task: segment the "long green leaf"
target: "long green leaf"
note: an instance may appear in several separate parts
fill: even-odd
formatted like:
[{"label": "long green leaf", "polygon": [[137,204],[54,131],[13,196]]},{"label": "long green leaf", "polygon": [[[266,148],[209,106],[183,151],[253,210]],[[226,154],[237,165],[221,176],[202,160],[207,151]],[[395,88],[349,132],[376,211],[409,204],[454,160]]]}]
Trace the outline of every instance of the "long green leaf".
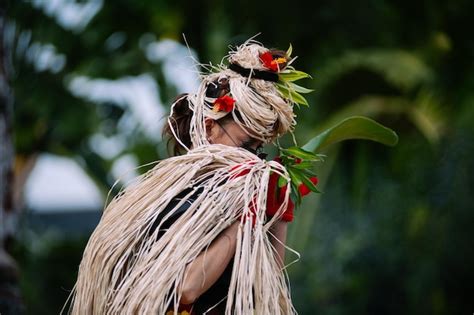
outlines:
[{"label": "long green leaf", "polygon": [[338,124],[330,128],[313,138],[304,145],[303,148],[308,151],[317,152],[332,144],[345,140],[354,139],[362,139],[375,141],[386,145],[393,146],[397,144],[398,140],[397,134],[392,130],[382,125],[371,119],[360,116],[355,116],[353,117],[349,117]]},{"label": "long green leaf", "polygon": [[302,179],[303,175],[301,171],[301,170],[294,169],[292,168],[288,168],[288,172],[291,178],[293,184],[297,187],[304,181]]},{"label": "long green leaf", "polygon": [[306,177],[302,177],[302,180],[305,185],[312,191],[317,193],[321,193],[310,179]]},{"label": "long green leaf", "polygon": [[278,90],[282,95],[283,98],[290,99],[290,92],[288,88],[281,84],[276,83],[278,84],[276,84]]},{"label": "long green leaf", "polygon": [[294,168],[303,170],[310,169],[313,167],[314,163],[311,161],[304,161],[298,164],[294,164],[293,166]]},{"label": "long green leaf", "polygon": [[281,149],[281,151],[288,155],[292,155],[298,158],[300,158],[304,160],[311,160],[309,161],[316,160],[320,160],[320,158],[314,153],[295,146],[287,148]]},{"label": "long green leaf", "polygon": [[295,70],[290,70],[292,71],[284,72],[280,72],[279,75],[284,81],[291,82],[306,78],[310,78],[312,77],[308,74],[304,72]]},{"label": "long green leaf", "polygon": [[310,93],[314,91],[315,90],[305,88],[294,83],[290,82],[288,83],[291,88],[289,89],[292,89],[299,93]]},{"label": "long green leaf", "polygon": [[291,42],[287,51],[286,50],[286,55],[287,57],[291,57],[292,51],[292,46]]},{"label": "long green leaf", "polygon": [[302,105],[309,106],[309,105],[306,99],[300,94],[296,92],[292,91],[290,92],[291,96],[291,100],[296,103]]},{"label": "long green leaf", "polygon": [[276,85],[279,92],[282,94],[283,98],[285,98],[289,99],[293,102],[299,104],[307,106],[309,106],[309,105],[305,98],[301,95],[295,91],[290,89],[286,86],[282,84],[277,83]]}]

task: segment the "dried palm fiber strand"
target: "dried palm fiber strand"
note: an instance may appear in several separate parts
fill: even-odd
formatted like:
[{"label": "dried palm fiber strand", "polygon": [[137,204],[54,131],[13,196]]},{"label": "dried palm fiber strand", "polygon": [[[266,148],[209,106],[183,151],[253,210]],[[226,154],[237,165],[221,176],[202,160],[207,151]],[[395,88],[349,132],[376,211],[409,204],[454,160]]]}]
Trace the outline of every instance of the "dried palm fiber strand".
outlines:
[{"label": "dried palm fiber strand", "polygon": [[[176,315],[181,294],[179,289],[184,278],[186,266],[208,247],[219,234],[236,220],[241,222],[238,230],[236,250],[226,307],[226,314],[295,314],[285,276],[276,260],[276,253],[270,241],[269,230],[287,206],[290,192],[289,177],[285,168],[277,162],[262,160],[250,152],[240,148],[208,143],[204,120],[213,114],[205,104],[205,86],[219,76],[228,76],[231,90],[242,119],[241,123],[252,135],[257,134],[267,143],[279,135],[273,128],[275,123],[286,132],[294,126],[294,116],[290,106],[279,97],[275,89],[263,82],[247,89],[258,80],[243,78],[229,70],[224,69],[218,73],[205,76],[197,93],[188,97],[193,114],[190,125],[192,146],[185,155],[174,157],[160,161],[157,165],[119,193],[106,208],[99,224],[91,236],[83,255],[76,284],[73,290],[70,310],[71,314],[165,314],[171,305]],[[271,172],[277,172],[288,181],[285,199],[276,216],[268,220],[265,215],[268,183]],[[157,240],[162,224],[178,210],[182,203],[187,202],[186,197],[172,209],[165,213],[166,206],[177,194],[190,187],[189,197],[199,190],[200,194],[162,236]],[[151,228],[160,215],[164,216],[156,229]],[[255,216],[255,223],[244,218],[248,216]]]}]

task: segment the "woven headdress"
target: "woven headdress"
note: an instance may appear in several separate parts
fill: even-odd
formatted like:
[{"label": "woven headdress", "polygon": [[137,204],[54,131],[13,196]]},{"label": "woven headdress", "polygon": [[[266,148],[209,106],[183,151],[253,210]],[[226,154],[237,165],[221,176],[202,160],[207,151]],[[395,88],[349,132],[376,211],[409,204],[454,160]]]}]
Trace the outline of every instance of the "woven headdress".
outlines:
[{"label": "woven headdress", "polygon": [[294,104],[308,105],[300,93],[306,93],[312,91],[293,84],[296,80],[309,77],[306,73],[295,70],[291,65],[291,48],[286,52],[267,49],[259,43],[250,40],[229,53],[228,58],[229,65],[223,64],[212,68],[213,72],[202,76],[202,81],[196,93],[187,95],[187,99],[194,113],[191,123],[191,137],[193,146],[207,145],[204,121],[206,117],[219,119],[227,115],[232,115],[234,120],[252,137],[267,143],[293,130],[296,123],[293,110]]},{"label": "woven headdress", "polygon": [[[171,304],[176,310],[180,296],[179,287],[183,280],[186,266],[208,247],[220,233],[236,220],[241,221],[237,237],[237,245],[226,307],[226,314],[295,314],[283,270],[279,267],[269,237],[269,230],[286,208],[289,201],[291,180],[284,166],[274,161],[266,161],[241,148],[209,143],[206,137],[205,118],[217,119],[229,114],[253,137],[267,143],[292,130],[295,124],[293,109],[294,103],[305,103],[292,81],[308,76],[291,68],[291,51],[273,56],[268,49],[253,41],[248,41],[229,54],[229,65],[214,66],[213,72],[204,76],[197,92],[186,96],[192,115],[190,125],[191,146],[187,148],[186,154],[161,161],[154,167],[118,194],[106,208],[99,224],[88,242],[79,270],[77,282],[73,292],[71,310],[73,314],[164,314]],[[287,189],[277,214],[271,218],[266,218],[266,202],[270,173],[278,173],[286,181]],[[162,222],[173,215],[186,199],[199,191],[199,197],[193,200],[187,211],[165,232],[161,223],[154,227],[159,218]],[[171,210],[165,210],[173,198],[189,188],[189,194]],[[213,88],[217,85],[225,87],[219,95],[213,94]],[[175,132],[176,140],[180,142],[180,136]],[[244,220],[251,215],[255,220]],[[172,120],[169,124],[174,131]]]}]

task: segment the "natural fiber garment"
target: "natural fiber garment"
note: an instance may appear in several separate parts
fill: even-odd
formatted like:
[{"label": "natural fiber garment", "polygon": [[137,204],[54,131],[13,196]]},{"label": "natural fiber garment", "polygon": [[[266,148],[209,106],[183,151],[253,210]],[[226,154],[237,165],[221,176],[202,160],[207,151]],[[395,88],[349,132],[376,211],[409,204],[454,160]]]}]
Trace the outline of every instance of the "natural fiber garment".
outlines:
[{"label": "natural fiber garment", "polygon": [[[275,251],[270,242],[269,229],[286,207],[289,199],[289,189],[277,215],[266,222],[265,209],[270,172],[276,172],[289,179],[283,166],[273,161],[268,162],[240,148],[218,145],[202,145],[184,155],[163,160],[116,196],[104,211],[101,221],[88,242],[79,270],[78,280],[72,293],[71,314],[165,314],[170,306],[177,311],[180,298],[180,285],[184,278],[186,266],[208,247],[219,234],[236,220],[242,221],[237,236],[237,243],[225,314],[296,314],[291,302],[284,272],[277,263]],[[161,227],[152,229],[153,224],[174,197],[187,188],[194,188],[189,191],[190,196],[198,189],[202,190],[183,215],[157,240]],[[171,211],[167,212],[162,222],[180,207],[178,203]],[[255,220],[245,218],[255,216]]]},{"label": "natural fiber garment", "polygon": [[[267,144],[295,128],[292,95],[297,96],[293,83],[286,83],[287,94],[283,93],[277,88],[286,81],[278,74],[279,66],[263,77],[251,77],[254,70],[269,72],[261,58],[270,52],[259,43],[250,40],[229,53],[229,62],[240,67],[235,71],[222,64],[214,68],[215,72],[204,75],[197,91],[182,97],[173,104],[168,122],[174,139],[187,151],[184,155],[163,160],[118,194],[106,208],[99,224],[88,242],[79,270],[78,279],[72,294],[71,314],[165,314],[168,309],[174,309],[176,314],[181,296],[180,289],[185,278],[186,266],[207,249],[220,233],[236,221],[240,220],[230,283],[227,296],[226,314],[246,315],[255,314],[296,314],[292,305],[284,271],[279,265],[276,250],[272,245],[270,229],[288,208],[291,180],[284,166],[274,161],[268,162],[241,148],[209,143],[206,120],[220,120],[228,115],[251,138]],[[275,215],[270,218],[266,217],[267,194],[271,172],[279,173],[287,184],[283,200]],[[188,128],[180,134],[174,110],[185,102],[190,114]],[[300,78],[303,73],[288,68],[285,73]],[[179,212],[179,218],[171,225],[162,224]],[[279,58],[275,61],[271,55],[269,62],[290,61],[289,52],[287,58]],[[184,202],[189,203],[184,214],[180,209]],[[270,74],[280,82],[266,80]],[[242,68],[250,75],[242,75]],[[178,194],[182,201],[176,203]]]}]

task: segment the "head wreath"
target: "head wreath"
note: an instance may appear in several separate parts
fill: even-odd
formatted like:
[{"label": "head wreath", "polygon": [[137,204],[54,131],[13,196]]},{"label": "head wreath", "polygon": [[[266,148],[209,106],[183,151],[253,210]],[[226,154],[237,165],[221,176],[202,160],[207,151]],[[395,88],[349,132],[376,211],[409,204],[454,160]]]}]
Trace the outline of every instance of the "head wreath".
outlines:
[{"label": "head wreath", "polygon": [[308,105],[306,101],[300,94],[312,91],[296,85],[294,81],[310,76],[305,73],[294,69],[291,64],[296,58],[291,58],[292,46],[285,52],[267,49],[261,44],[251,39],[230,52],[228,58],[228,64],[222,64],[211,67],[212,72],[202,76],[202,81],[196,93],[188,95],[188,100],[193,113],[190,129],[193,147],[209,144],[205,136],[205,118],[211,118],[217,120],[227,115],[232,115],[234,121],[242,127],[250,136],[263,142],[268,143],[288,132],[292,132],[296,123],[293,110],[294,104]]}]

